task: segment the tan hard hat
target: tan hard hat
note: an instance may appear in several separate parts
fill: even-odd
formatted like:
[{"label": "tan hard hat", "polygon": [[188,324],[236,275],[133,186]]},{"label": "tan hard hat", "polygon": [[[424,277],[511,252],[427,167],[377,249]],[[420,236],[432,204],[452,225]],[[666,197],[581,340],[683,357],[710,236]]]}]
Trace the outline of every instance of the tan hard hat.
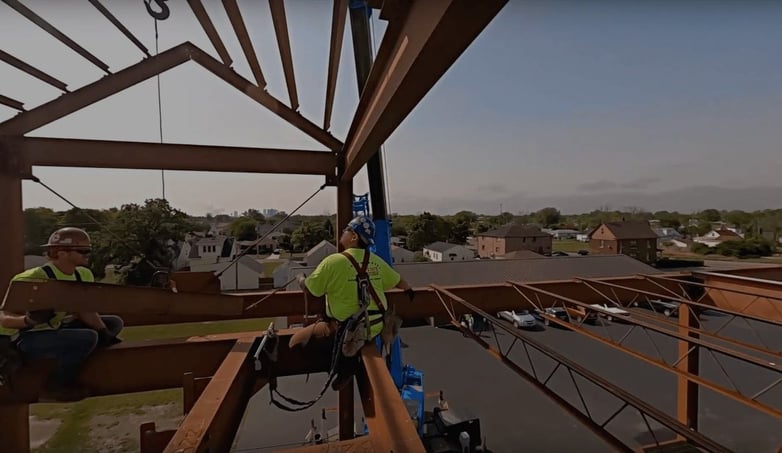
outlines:
[{"label": "tan hard hat", "polygon": [[91,241],[87,232],[79,228],[71,227],[66,227],[57,230],[50,236],[47,244],[42,245],[42,247],[61,247],[73,249],[91,249]]}]

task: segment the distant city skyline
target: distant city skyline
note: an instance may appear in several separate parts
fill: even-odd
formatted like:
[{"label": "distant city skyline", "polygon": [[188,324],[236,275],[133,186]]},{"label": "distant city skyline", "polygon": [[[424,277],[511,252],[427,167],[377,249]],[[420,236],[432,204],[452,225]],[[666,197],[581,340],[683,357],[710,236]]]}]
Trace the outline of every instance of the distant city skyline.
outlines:
[{"label": "distant city skyline", "polygon": [[[587,212],[598,208],[694,211],[709,208],[755,210],[782,206],[782,158],[782,3],[767,1],[722,1],[705,7],[697,2],[511,1],[388,140],[385,151],[390,212],[451,214],[463,210],[486,213],[534,211],[551,205],[566,213]],[[161,77],[164,142],[323,150],[322,146],[193,64],[171,70]],[[322,184],[323,178],[303,176],[166,172],[166,196],[173,206],[195,216],[272,207],[288,213]],[[158,142],[156,81],[152,79],[29,134],[34,136]],[[302,114],[316,123],[322,123],[331,10],[327,2],[287,2],[287,9]],[[101,209],[161,196],[159,171],[35,168],[35,175],[81,207]],[[5,50],[67,82],[72,90],[104,76],[102,72],[4,5],[0,4],[0,36]],[[27,5],[117,70],[139,61],[142,54],[110,25],[88,2],[28,1]],[[287,103],[287,95],[267,3],[242,2],[241,6],[272,94]],[[332,133],[343,140],[358,98],[348,24],[340,69]],[[188,40],[214,55],[213,49],[184,0],[171,0],[171,19],[160,23],[161,50]],[[29,110],[60,95],[58,91],[0,63],[1,93],[23,101]],[[106,1],[106,5],[151,49],[155,49],[153,24],[140,2]],[[234,68],[248,79],[254,79],[219,2],[206,5],[234,60]],[[69,207],[37,184],[24,182],[24,207],[47,206],[61,210]],[[305,214],[335,212],[337,191],[328,187],[300,211]],[[355,181],[355,193],[367,192],[366,175],[361,171]],[[385,23],[372,18],[378,46]],[[17,114],[0,105],[0,122]]]}]

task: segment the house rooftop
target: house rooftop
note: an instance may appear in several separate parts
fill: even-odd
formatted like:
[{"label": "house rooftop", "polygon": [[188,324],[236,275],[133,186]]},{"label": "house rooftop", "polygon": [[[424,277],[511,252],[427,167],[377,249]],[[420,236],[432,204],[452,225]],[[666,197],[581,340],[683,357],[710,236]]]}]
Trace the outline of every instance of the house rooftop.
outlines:
[{"label": "house rooftop", "polygon": [[519,225],[516,224],[512,225],[508,225],[482,233],[477,234],[476,236],[509,238],[520,237],[550,237],[551,235],[535,227],[524,225]]},{"label": "house rooftop", "polygon": [[657,239],[658,235],[651,228],[647,222],[631,221],[624,221],[622,222],[606,222],[596,228],[590,234],[591,237],[597,229],[604,225],[618,240],[627,239]]},{"label": "house rooftop", "polygon": [[438,241],[425,246],[424,248],[430,250],[442,253],[455,247],[465,247],[458,244],[442,242]]}]

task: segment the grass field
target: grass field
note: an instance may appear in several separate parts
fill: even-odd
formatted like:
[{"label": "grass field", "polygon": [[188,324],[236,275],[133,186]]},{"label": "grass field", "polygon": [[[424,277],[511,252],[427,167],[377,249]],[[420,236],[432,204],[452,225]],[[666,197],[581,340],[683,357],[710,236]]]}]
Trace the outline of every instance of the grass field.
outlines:
[{"label": "grass field", "polygon": [[[35,453],[74,452],[114,452],[119,453],[139,451],[138,425],[148,421],[158,421],[158,429],[174,428],[181,417],[182,411],[182,389],[171,389],[158,391],[90,398],[75,403],[61,404],[34,404],[30,406],[31,424],[52,425],[58,423],[56,431],[44,444],[34,449]],[[128,327],[119,336],[126,341],[183,337],[221,333],[266,330],[270,320],[256,319],[170,325]]]},{"label": "grass field", "polygon": [[580,242],[575,240],[552,240],[552,247],[553,251],[561,251],[565,252],[574,253],[584,249],[589,250],[589,243]]}]

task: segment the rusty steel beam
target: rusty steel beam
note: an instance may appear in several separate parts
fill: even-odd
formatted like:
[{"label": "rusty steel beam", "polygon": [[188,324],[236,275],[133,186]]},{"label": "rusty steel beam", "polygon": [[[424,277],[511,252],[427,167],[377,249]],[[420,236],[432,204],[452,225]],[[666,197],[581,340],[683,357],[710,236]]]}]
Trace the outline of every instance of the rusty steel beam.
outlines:
[{"label": "rusty steel beam", "polygon": [[260,64],[253,46],[252,41],[247,30],[238,5],[236,0],[223,0],[223,5],[238,39],[253,74],[257,82],[257,86],[262,89],[266,87],[266,82],[262,72]]},{"label": "rusty steel beam", "polygon": [[14,99],[4,95],[0,94],[0,105],[4,105],[10,108],[23,112],[25,111],[24,104],[23,102]]},{"label": "rusty steel beam", "polygon": [[351,378],[350,383],[339,391],[338,408],[339,426],[339,440],[348,440],[354,438],[355,425],[354,408],[354,391],[355,385],[353,379]]},{"label": "rusty steel beam", "polygon": [[[782,282],[774,280],[746,276],[705,272],[695,274],[714,287],[706,290],[706,297],[716,305],[744,313],[749,313],[757,317],[782,323],[782,303],[778,300],[782,293]],[[751,296],[738,295],[730,290],[739,289],[750,291],[755,294]]]},{"label": "rusty steel beam", "polygon": [[720,307],[715,305],[707,304],[694,301],[685,298],[668,295],[662,296],[657,293],[640,289],[634,288],[603,280],[599,280],[587,278],[578,278],[576,279],[586,282],[594,283],[623,290],[654,297],[661,297],[694,307],[723,313],[735,316],[769,324],[782,326],[782,320],[779,321],[737,311]]},{"label": "rusty steel beam", "polygon": [[[759,295],[755,292],[733,288],[727,288],[705,283],[680,279],[657,275],[639,274],[642,277],[651,280],[660,280],[682,284],[695,286],[708,289],[718,289],[733,293],[751,296],[755,296]],[[763,295],[763,297],[768,299],[782,301],[782,297],[770,295]]]},{"label": "rusty steel beam", "polygon": [[[770,406],[749,398],[737,391],[726,388],[700,376],[687,372],[669,364],[663,360],[650,357],[644,354],[629,348],[612,339],[606,338],[584,328],[559,319],[555,317],[544,315],[549,321],[613,348],[623,352],[635,358],[681,377],[757,410],[778,418],[782,418],[782,410]],[[779,372],[781,366],[772,362],[759,360],[741,353],[677,333],[658,328],[653,325],[629,318],[625,318],[628,323],[677,339],[688,341],[697,345],[764,368]],[[585,303],[557,295],[524,283],[514,283],[519,287],[558,298],[564,302],[580,306],[593,311],[610,315],[610,312],[590,307]]]},{"label": "rusty steel beam", "polygon": [[399,17],[391,21],[382,42],[374,65],[345,142],[346,167],[344,177],[353,177],[439,79],[504,6],[508,0],[486,0],[479,2],[468,0],[413,1],[410,6],[399,13]]},{"label": "rusty steel beam", "polygon": [[329,442],[321,444],[312,445],[290,448],[291,449],[276,450],[277,452],[282,453],[349,453],[353,452],[358,453],[368,453],[374,451],[371,434],[354,439],[335,442]]},{"label": "rusty steel beam", "polygon": [[[28,311],[43,309],[63,309],[74,312],[85,311],[103,312],[110,309],[112,302],[118,300],[124,301],[122,308],[127,313],[162,315],[172,314],[197,315],[238,316],[242,314],[244,305],[242,299],[225,295],[190,293],[176,293],[163,289],[62,281],[50,280],[43,280],[39,282],[17,281],[10,284],[0,309],[11,312],[24,313]],[[161,293],[165,293],[167,297],[159,297]],[[68,300],[64,299],[64,294],[68,294]],[[94,297],[86,297],[87,292]]]},{"label": "rusty steel beam", "polygon": [[336,138],[278,100],[263,89],[258,87],[234,71],[201,50],[196,48],[192,55],[193,60],[215,75],[231,85],[241,92],[248,96],[325,146],[332,151],[336,151],[342,148],[343,144]]},{"label": "rusty steel beam", "polygon": [[283,70],[291,104],[290,105],[293,110],[299,110],[299,100],[297,94],[291,48],[288,32],[288,28],[283,0],[269,0],[269,5],[281,58]]},{"label": "rusty steel beam", "polygon": [[184,43],[108,76],[19,115],[0,124],[0,135],[23,135],[121,91],[188,61],[193,46],[189,43]]},{"label": "rusty steel beam", "polygon": [[[699,390],[697,384],[681,376],[677,376],[677,417],[679,421],[692,430],[699,431]],[[678,357],[684,357],[676,366],[681,370],[692,375],[700,375],[700,353],[698,345],[685,341],[677,341]],[[691,332],[699,326],[699,320],[691,310],[679,310],[678,320],[680,328],[680,334],[699,339],[699,334]]]},{"label": "rusty steel beam", "polygon": [[90,3],[126,37],[148,57],[151,56],[148,49],[122,24],[110,11],[101,4],[99,0],[89,0]]},{"label": "rusty steel beam", "polygon": [[337,80],[346,20],[348,4],[348,0],[334,0],[329,50],[325,107],[324,116],[324,129],[329,131],[331,124],[331,120]]},{"label": "rusty steel beam", "polygon": [[233,62],[221,38],[202,3],[201,0],[187,0],[189,5],[210,41],[214,47],[223,62],[226,66],[230,66]]},{"label": "rusty steel beam", "polygon": [[22,200],[22,183],[17,167],[18,153],[0,146],[0,228],[5,238],[3,246],[3,259],[0,259],[0,291],[5,291],[7,284],[13,276],[24,270],[24,226]]},{"label": "rusty steel beam", "polygon": [[66,35],[17,0],[2,0],[2,1],[42,29],[54,37],[62,43],[110,75],[109,66],[82,47]]},{"label": "rusty steel beam", "polygon": [[164,451],[169,453],[190,452],[229,451],[235,437],[236,431],[242,419],[250,397],[255,379],[248,355],[255,339],[251,337],[238,339],[194,405],[180,425]]},{"label": "rusty steel beam", "polygon": [[154,169],[175,170],[298,174],[332,176],[336,174],[336,159],[333,153],[320,151],[172,144],[93,140],[20,137],[0,137],[0,142],[4,142],[21,153],[25,166],[91,167],[101,168]]},{"label": "rusty steel beam", "polygon": [[29,405],[25,403],[0,405],[0,439],[2,439],[2,451],[18,453],[26,453],[30,451],[30,446]]},{"label": "rusty steel beam", "polygon": [[[689,440],[696,446],[705,448],[711,452],[728,452],[728,449],[699,433],[691,431],[688,427],[662,411],[583,366],[571,360],[545,344],[536,340],[481,309],[442,287],[432,285],[435,290],[469,309],[473,313],[487,319],[493,326],[497,326],[524,344],[528,345],[600,388],[638,410],[641,414],[647,414],[675,433]],[[634,451],[604,428],[608,422],[598,425],[590,416],[586,415],[540,381],[539,377],[524,370],[509,359],[506,353],[491,345],[470,330],[465,328],[456,320],[452,318],[452,324],[465,334],[472,338],[503,363],[549,397],[613,447],[622,451]]]},{"label": "rusty steel beam", "polygon": [[54,87],[66,92],[68,92],[67,85],[63,82],[42,71],[4,51],[0,49],[0,60]]},{"label": "rusty steel beam", "polygon": [[362,366],[358,375],[358,385],[366,422],[374,450],[378,452],[390,452],[423,453],[425,449],[418,434],[416,426],[411,418],[389,373],[385,360],[373,344],[363,348],[361,352]]}]

